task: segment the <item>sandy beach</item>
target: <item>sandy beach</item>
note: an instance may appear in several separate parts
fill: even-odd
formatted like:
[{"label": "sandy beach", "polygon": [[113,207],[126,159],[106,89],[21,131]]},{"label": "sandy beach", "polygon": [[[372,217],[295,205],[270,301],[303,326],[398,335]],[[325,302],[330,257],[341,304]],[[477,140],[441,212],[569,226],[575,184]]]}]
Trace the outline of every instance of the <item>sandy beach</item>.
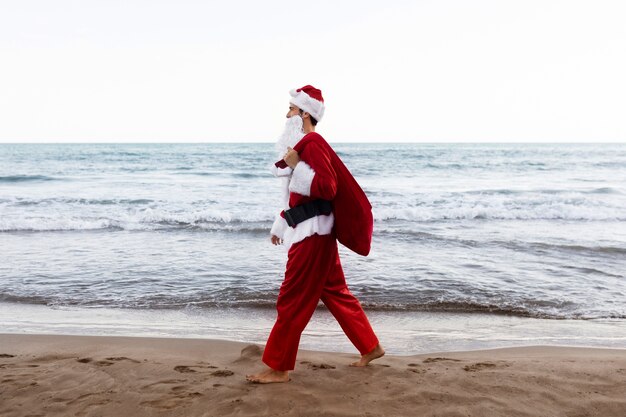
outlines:
[{"label": "sandy beach", "polygon": [[0,415],[7,416],[379,416],[626,416],[626,350],[589,348],[549,347],[526,347],[464,352],[453,352],[408,356],[386,356],[364,370],[346,366],[357,356],[343,353],[300,351],[297,366],[290,383],[263,386],[247,383],[244,374],[263,368],[260,359],[262,346],[233,342],[201,339],[1,334],[0,339]]}]

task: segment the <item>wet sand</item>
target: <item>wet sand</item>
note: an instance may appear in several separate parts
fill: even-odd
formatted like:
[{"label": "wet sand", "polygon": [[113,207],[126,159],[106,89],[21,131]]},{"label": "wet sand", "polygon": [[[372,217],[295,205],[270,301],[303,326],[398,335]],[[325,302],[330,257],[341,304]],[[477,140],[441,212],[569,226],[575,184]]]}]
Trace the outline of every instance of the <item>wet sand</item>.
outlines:
[{"label": "wet sand", "polygon": [[296,369],[291,375],[292,381],[285,384],[261,385],[246,383],[245,374],[263,369],[260,359],[262,346],[234,342],[200,339],[0,334],[0,416],[7,416],[365,416],[585,416],[622,417],[626,415],[626,350],[613,349],[554,347],[525,347],[463,352],[435,353],[411,356],[386,356],[363,370],[347,366],[358,356],[342,353],[300,351]]}]

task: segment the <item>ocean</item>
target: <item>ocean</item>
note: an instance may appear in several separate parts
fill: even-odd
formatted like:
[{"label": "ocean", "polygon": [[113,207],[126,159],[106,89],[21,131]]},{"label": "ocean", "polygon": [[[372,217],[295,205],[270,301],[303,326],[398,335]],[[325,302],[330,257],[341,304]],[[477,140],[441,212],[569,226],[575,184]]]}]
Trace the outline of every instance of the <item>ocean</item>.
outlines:
[{"label": "ocean", "polygon": [[[273,319],[274,307],[286,259],[286,249],[269,243],[269,230],[275,213],[279,211],[280,182],[268,172],[277,155],[272,143],[262,144],[0,144],[0,332],[112,333],[235,338],[263,341]],[[503,334],[520,324],[519,343],[531,322],[545,336],[586,334],[578,343],[626,347],[626,144],[332,144],[371,200],[375,219],[372,253],[366,258],[339,248],[348,284],[370,316],[397,340],[401,354],[448,344],[420,345],[420,322],[454,342],[449,326],[467,328],[469,322],[476,324],[467,340],[487,326],[497,330],[499,343],[508,340]],[[335,346],[329,340],[342,336],[321,306],[319,320],[307,329],[310,347]]]}]

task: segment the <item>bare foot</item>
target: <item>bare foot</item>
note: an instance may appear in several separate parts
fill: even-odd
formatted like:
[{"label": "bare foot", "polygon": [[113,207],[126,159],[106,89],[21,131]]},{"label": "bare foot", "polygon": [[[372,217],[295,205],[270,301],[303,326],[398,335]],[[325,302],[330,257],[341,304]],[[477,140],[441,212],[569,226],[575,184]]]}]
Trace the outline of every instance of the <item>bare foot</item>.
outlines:
[{"label": "bare foot", "polygon": [[289,382],[290,380],[288,373],[288,371],[278,371],[271,369],[262,372],[254,375],[247,375],[246,378],[248,382],[263,384],[274,383],[280,383]]},{"label": "bare foot", "polygon": [[364,367],[368,365],[372,361],[381,357],[385,355],[385,350],[378,344],[373,350],[366,354],[361,356],[360,360],[349,365],[351,366],[356,367]]}]

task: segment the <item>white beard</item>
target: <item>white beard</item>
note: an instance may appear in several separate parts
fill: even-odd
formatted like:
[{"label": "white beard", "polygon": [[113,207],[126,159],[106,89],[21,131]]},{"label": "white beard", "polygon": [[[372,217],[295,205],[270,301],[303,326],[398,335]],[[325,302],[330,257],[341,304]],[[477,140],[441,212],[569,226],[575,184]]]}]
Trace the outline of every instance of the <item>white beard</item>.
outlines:
[{"label": "white beard", "polygon": [[[284,159],[288,146],[292,148],[303,138],[305,134],[303,130],[303,120],[299,115],[295,115],[287,119],[284,130],[275,145],[278,160]],[[281,180],[281,209],[289,209],[289,185],[293,169],[289,167],[283,168],[278,168],[273,164],[269,167],[273,175]],[[284,222],[284,218],[280,221]]]},{"label": "white beard", "polygon": [[295,115],[287,119],[284,130],[277,142],[275,146],[278,153],[278,158],[282,159],[286,153],[288,146],[292,148],[304,137],[303,122],[302,118],[298,115]]}]

